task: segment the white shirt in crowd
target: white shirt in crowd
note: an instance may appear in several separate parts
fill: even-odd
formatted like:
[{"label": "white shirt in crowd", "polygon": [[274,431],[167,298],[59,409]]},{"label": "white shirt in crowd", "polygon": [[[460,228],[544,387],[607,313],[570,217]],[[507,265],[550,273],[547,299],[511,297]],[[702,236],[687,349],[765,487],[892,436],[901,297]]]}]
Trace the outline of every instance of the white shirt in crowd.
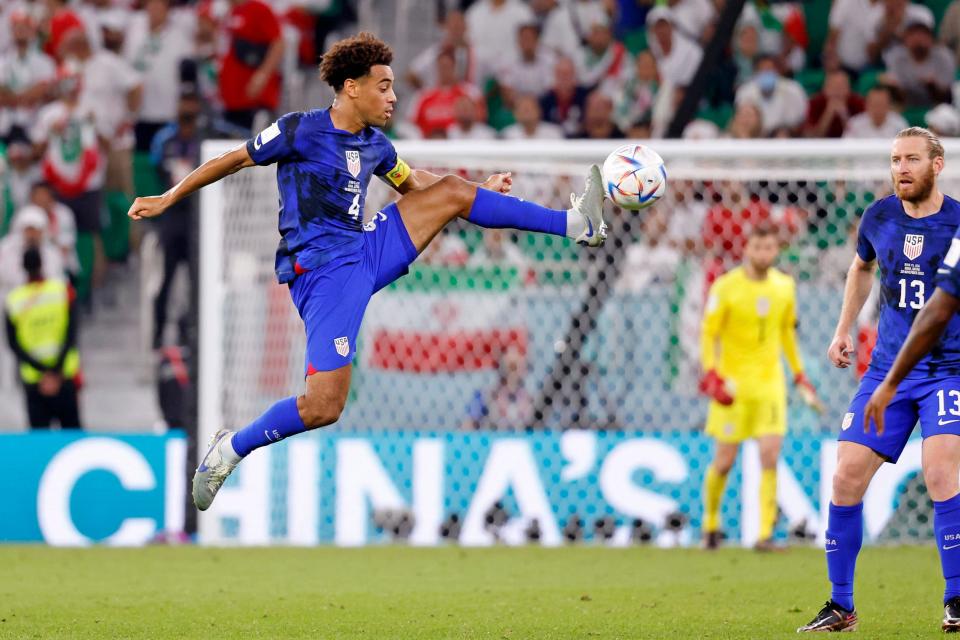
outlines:
[{"label": "white shirt in crowd", "polygon": [[524,128],[519,122],[502,129],[501,137],[506,140],[539,139],[563,139],[565,136],[561,126],[551,123],[545,122],[540,122],[532,134],[528,134]]},{"label": "white shirt in crowd", "polygon": [[762,120],[762,132],[767,135],[782,127],[794,128],[805,121],[808,103],[806,93],[799,83],[790,79],[779,77],[772,93],[769,97],[764,96],[755,80],[748,81],[737,90],[735,101],[737,105],[747,102],[755,104],[761,110]]},{"label": "white shirt in crowd", "polygon": [[691,40],[699,42],[708,24],[715,19],[716,10],[711,0],[680,0],[670,6],[673,24],[676,31],[680,32]]},{"label": "white shirt in crowd", "polygon": [[890,111],[883,122],[878,127],[873,121],[867,112],[863,112],[851,117],[847,123],[843,136],[847,138],[877,138],[888,139],[892,138],[900,131],[908,127],[907,121],[898,113]]},{"label": "white shirt in crowd", "polygon": [[[55,62],[40,50],[29,48],[22,57],[13,47],[4,55],[0,56],[0,86],[18,93],[40,82],[52,82],[56,76]],[[0,107],[0,135],[5,135],[12,126],[20,126],[28,130],[36,116],[39,107]]]},{"label": "white shirt in crowd", "polygon": [[46,231],[46,237],[61,250],[62,267],[71,273],[79,273],[80,266],[76,249],[77,232],[75,218],[72,210],[62,203],[56,202],[51,216],[38,205],[28,204],[17,211],[11,222],[11,228],[22,228],[26,226],[21,221],[41,214],[47,218],[48,224]]},{"label": "white shirt in crowd", "polygon": [[571,51],[575,51],[582,46],[582,38],[586,37],[592,25],[596,23],[606,24],[610,21],[601,0],[568,0],[559,3],[544,20],[541,36],[541,41],[544,45],[560,54],[569,56]]},{"label": "white shirt in crowd", "polygon": [[519,93],[525,93],[540,97],[549,90],[553,83],[553,76],[557,58],[553,51],[544,46],[539,46],[533,60],[529,61],[523,60],[518,51],[505,56],[499,66],[499,70],[496,77],[501,85]]},{"label": "white shirt in crowd", "polygon": [[113,52],[103,49],[98,51],[83,65],[80,104],[87,111],[93,114],[97,131],[111,141],[111,145],[117,149],[131,149],[134,144],[132,121],[134,115],[129,112],[127,105],[127,93],[142,83],[141,77],[127,61]]},{"label": "white shirt in crowd", "polygon": [[688,86],[700,65],[703,53],[701,47],[674,28],[670,53],[665,55],[656,39],[648,28],[648,41],[650,49],[657,61],[657,66],[661,79],[678,86]]},{"label": "white shirt in crowd", "polygon": [[[837,50],[842,66],[859,71],[869,63],[867,48],[876,38],[878,29],[883,19],[885,11],[885,0],[834,0],[829,17],[829,27],[838,32]],[[929,8],[911,2],[906,9],[903,24],[918,20],[933,25],[933,15]]]},{"label": "white shirt in crowd", "polygon": [[171,121],[176,115],[180,81],[180,64],[182,60],[193,56],[195,23],[193,13],[171,11],[165,24],[155,32],[150,31],[147,15],[143,13],[136,16],[132,22],[124,42],[124,57],[143,78],[143,98],[138,120],[157,123]]},{"label": "white shirt in crowd", "polygon": [[[76,149],[99,149],[97,138],[96,113],[81,104],[71,110],[62,100],[45,105],[39,112],[35,124],[30,133],[33,143],[49,145],[45,155],[58,174],[70,180],[77,180],[83,170],[83,155],[75,152]],[[99,189],[103,186],[105,177],[105,162],[100,162],[96,170],[89,175],[82,187],[85,192]],[[56,131],[63,124],[62,132]]]},{"label": "white shirt in crowd", "polygon": [[465,15],[468,35],[477,56],[480,72],[479,84],[489,75],[493,73],[498,60],[506,53],[513,53],[516,49],[517,30],[519,26],[533,22],[534,16],[528,5],[520,0],[507,0],[498,8],[489,0],[477,0],[467,11]]},{"label": "white shirt in crowd", "polygon": [[447,128],[446,133],[448,139],[462,139],[483,140],[496,139],[497,135],[496,130],[484,123],[477,122],[473,124],[469,130],[464,130],[459,123],[455,123]]}]

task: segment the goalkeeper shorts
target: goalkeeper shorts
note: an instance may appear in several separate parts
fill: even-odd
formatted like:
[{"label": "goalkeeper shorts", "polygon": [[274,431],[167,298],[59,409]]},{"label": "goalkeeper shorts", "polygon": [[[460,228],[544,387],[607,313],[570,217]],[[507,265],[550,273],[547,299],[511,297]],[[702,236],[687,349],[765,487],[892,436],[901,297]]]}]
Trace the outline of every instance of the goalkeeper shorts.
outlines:
[{"label": "goalkeeper shorts", "polygon": [[770,435],[786,435],[786,393],[780,392],[761,397],[736,397],[731,405],[722,405],[715,401],[710,401],[705,431],[708,435],[723,443],[738,443],[745,440]]},{"label": "goalkeeper shorts", "polygon": [[372,295],[408,272],[409,266],[417,257],[417,251],[410,238],[396,206],[392,204],[376,214],[363,228],[364,249],[362,253],[333,261],[299,275],[290,285],[291,297],[304,323],[307,341],[305,361],[305,376],[320,371],[331,371],[351,363],[356,353],[356,341],[365,310]]}]

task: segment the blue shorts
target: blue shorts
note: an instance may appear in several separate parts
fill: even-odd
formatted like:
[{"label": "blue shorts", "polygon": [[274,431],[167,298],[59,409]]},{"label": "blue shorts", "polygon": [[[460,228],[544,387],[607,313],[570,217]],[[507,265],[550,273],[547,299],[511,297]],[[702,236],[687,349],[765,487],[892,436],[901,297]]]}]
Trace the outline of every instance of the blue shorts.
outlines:
[{"label": "blue shorts", "polygon": [[943,434],[960,435],[960,377],[905,379],[900,385],[885,414],[885,431],[879,437],[873,424],[868,434],[863,431],[863,409],[876,387],[882,382],[884,374],[868,371],[863,378],[860,386],[843,419],[838,440],[855,442],[870,448],[894,464],[901,454],[915,426],[919,420],[922,438]]},{"label": "blue shorts", "polygon": [[331,262],[299,275],[291,285],[291,296],[305,326],[307,342],[305,361],[305,376],[320,371],[331,371],[351,363],[356,353],[356,340],[366,307],[373,294],[408,272],[409,265],[416,259],[417,253],[396,206],[392,204],[377,213],[373,219],[363,226],[364,249],[361,255]]}]

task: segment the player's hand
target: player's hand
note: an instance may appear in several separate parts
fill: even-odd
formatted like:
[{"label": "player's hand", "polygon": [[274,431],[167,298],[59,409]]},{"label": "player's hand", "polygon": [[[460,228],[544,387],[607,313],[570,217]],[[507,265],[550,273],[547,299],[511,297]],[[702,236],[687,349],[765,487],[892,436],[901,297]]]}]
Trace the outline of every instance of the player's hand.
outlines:
[{"label": "player's hand", "polygon": [[481,186],[483,188],[504,194],[510,193],[512,186],[512,175],[509,171],[505,173],[499,173],[491,175]]},{"label": "player's hand", "polygon": [[869,433],[871,419],[875,423],[878,436],[883,434],[884,430],[884,414],[889,404],[897,391],[897,387],[884,380],[874,391],[864,408],[864,432]]},{"label": "player's hand", "polygon": [[727,406],[731,405],[735,401],[732,395],[727,389],[723,378],[714,370],[710,370],[704,375],[699,384],[699,391],[722,405]]},{"label": "player's hand", "polygon": [[802,371],[794,377],[794,383],[800,396],[804,403],[818,414],[822,414],[825,410],[825,406],[818,395],[815,387]]},{"label": "player's hand", "polygon": [[128,211],[128,217],[134,220],[139,220],[159,216],[168,208],[169,204],[164,196],[148,196],[136,198]]},{"label": "player's hand", "polygon": [[843,334],[836,334],[828,349],[827,355],[830,361],[838,368],[848,368],[852,363],[851,357],[854,352],[854,343],[849,333]]},{"label": "player's hand", "polygon": [[38,390],[41,395],[47,397],[56,396],[59,392],[61,387],[62,381],[61,377],[56,373],[48,371],[43,374],[38,384]]}]

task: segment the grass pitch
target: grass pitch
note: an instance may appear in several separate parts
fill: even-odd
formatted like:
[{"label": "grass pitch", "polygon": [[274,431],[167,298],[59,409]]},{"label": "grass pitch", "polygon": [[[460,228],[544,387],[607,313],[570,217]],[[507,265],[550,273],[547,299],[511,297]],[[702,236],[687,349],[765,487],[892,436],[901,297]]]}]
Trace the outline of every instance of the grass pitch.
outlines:
[{"label": "grass pitch", "polygon": [[[709,554],[693,550],[570,548],[419,549],[402,547],[297,549],[291,548],[219,549],[184,547],[57,549],[41,547],[0,547],[0,638],[377,638],[788,638],[817,611],[828,594],[822,550],[804,549],[765,555],[731,549]],[[931,547],[865,549],[858,566],[857,599],[863,637],[939,637],[942,585],[936,551]]]}]

